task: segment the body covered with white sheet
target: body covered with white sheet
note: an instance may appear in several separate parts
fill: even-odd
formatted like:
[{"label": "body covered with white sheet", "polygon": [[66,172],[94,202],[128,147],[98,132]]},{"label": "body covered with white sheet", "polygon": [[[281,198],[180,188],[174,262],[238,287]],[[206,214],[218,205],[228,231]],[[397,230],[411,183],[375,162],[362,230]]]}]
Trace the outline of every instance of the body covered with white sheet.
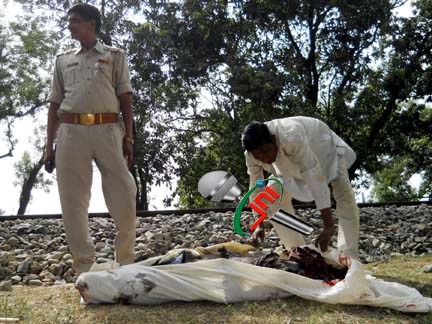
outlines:
[{"label": "body covered with white sheet", "polygon": [[[432,312],[432,298],[423,297],[417,290],[398,283],[386,282],[365,274],[362,264],[357,259],[353,259],[333,248],[322,256],[330,263],[341,266],[348,266],[348,271],[344,279],[331,284],[281,270],[257,266],[229,259],[220,258],[189,263],[152,266],[160,257],[155,257],[142,262],[106,271],[89,272],[79,275],[76,285],[87,304],[110,303],[122,303],[148,305],[158,304],[175,301],[198,301],[203,300],[222,303],[265,300],[271,298],[284,298],[293,294],[306,299],[333,304],[353,304],[386,307],[406,312]],[[307,247],[314,249],[313,245]]]}]

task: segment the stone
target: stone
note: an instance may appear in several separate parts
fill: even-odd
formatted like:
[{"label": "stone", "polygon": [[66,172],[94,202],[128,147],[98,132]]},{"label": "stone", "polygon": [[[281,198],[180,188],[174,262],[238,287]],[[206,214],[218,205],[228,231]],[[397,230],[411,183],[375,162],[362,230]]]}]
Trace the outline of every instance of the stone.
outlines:
[{"label": "stone", "polygon": [[136,243],[146,243],[148,241],[147,237],[143,234],[142,235],[136,238]]},{"label": "stone", "polygon": [[147,245],[143,243],[138,243],[136,246],[136,250],[145,250],[147,247]]},{"label": "stone", "polygon": [[22,236],[20,235],[28,234],[31,230],[31,225],[27,224],[23,224],[19,225],[16,229],[17,233],[17,235]]},{"label": "stone", "polygon": [[0,282],[0,291],[12,291],[12,282],[11,280],[7,280],[7,281]]},{"label": "stone", "polygon": [[97,242],[95,245],[95,249],[96,251],[100,251],[102,249],[106,246],[105,242]]},{"label": "stone", "polygon": [[429,265],[424,266],[423,270],[424,270],[425,273],[432,273],[432,264],[427,264]]},{"label": "stone", "polygon": [[201,221],[196,226],[196,228],[199,230],[201,230],[211,224],[213,223],[208,219],[204,219]]},{"label": "stone", "polygon": [[43,284],[43,282],[41,280],[37,279],[32,279],[34,280],[30,280],[28,284],[31,286],[42,286]]},{"label": "stone", "polygon": [[61,245],[58,249],[59,252],[69,252],[69,250],[68,246],[64,245],[62,247]]},{"label": "stone", "polygon": [[146,223],[141,225],[140,225],[138,229],[137,227],[137,232],[138,234],[142,234],[148,231],[151,231],[152,227],[151,224]]},{"label": "stone", "polygon": [[73,265],[73,259],[72,258],[65,261],[65,263],[66,265],[72,267]]},{"label": "stone", "polygon": [[8,263],[8,267],[10,268],[14,268],[12,269],[16,270],[18,266],[20,263],[21,262],[15,261],[11,261]]},{"label": "stone", "polygon": [[373,239],[372,241],[372,245],[374,248],[378,247],[381,243],[381,241],[377,239]]},{"label": "stone", "polygon": [[17,261],[22,261],[26,260],[29,256],[27,253],[22,253],[22,251],[19,251],[15,250],[14,253],[15,253],[15,257]]},{"label": "stone", "polygon": [[152,240],[154,238],[154,234],[150,231],[148,231],[144,233],[144,237],[145,236],[147,240]]},{"label": "stone", "polygon": [[59,262],[59,259],[58,259],[51,258],[47,260],[48,264],[50,265],[55,264]]},{"label": "stone", "polygon": [[39,275],[39,279],[44,279],[49,278],[53,279],[55,276],[48,270],[43,270]]},{"label": "stone", "polygon": [[110,259],[101,257],[99,257],[96,259],[96,263],[100,264],[101,263],[106,263],[110,261]]},{"label": "stone", "polygon": [[63,276],[64,280],[67,282],[74,282],[72,281],[75,273],[73,269],[71,268],[65,272]]},{"label": "stone", "polygon": [[56,275],[60,275],[63,269],[63,266],[62,265],[57,263],[58,264],[51,264],[49,268],[49,270],[52,274]]},{"label": "stone", "polygon": [[102,253],[111,254],[113,253],[113,249],[111,247],[107,246],[108,247],[104,247],[103,250],[102,248],[100,252]]},{"label": "stone", "polygon": [[420,224],[418,224],[414,225],[415,228],[421,231],[425,230],[426,226],[426,224],[422,223]]},{"label": "stone", "polygon": [[30,274],[23,277],[23,282],[28,284],[31,280],[38,280],[39,278],[39,276],[35,274]]},{"label": "stone", "polygon": [[43,285],[48,286],[54,285],[55,281],[55,279],[50,278],[46,278],[41,280],[43,284]]},{"label": "stone", "polygon": [[0,267],[0,280],[2,280],[7,279],[11,277],[15,274],[14,271],[7,267]]},{"label": "stone", "polygon": [[13,248],[8,244],[4,244],[1,246],[1,250],[5,251],[9,251]]},{"label": "stone", "polygon": [[63,279],[59,279],[61,280],[55,280],[54,284],[57,285],[63,285],[67,283],[67,281]]},{"label": "stone", "polygon": [[17,275],[12,277],[11,278],[12,284],[15,285],[21,282],[22,281],[22,277]]},{"label": "stone", "polygon": [[18,245],[20,243],[19,239],[15,237],[12,237],[8,239],[5,243],[6,244],[10,246],[10,247],[14,247]]},{"label": "stone", "polygon": [[47,234],[47,228],[45,226],[39,225],[41,226],[37,226],[32,229],[31,232],[35,234]]},{"label": "stone", "polygon": [[71,254],[68,253],[66,254],[62,257],[63,262],[64,261],[65,261],[73,259],[73,256]]},{"label": "stone", "polygon": [[[14,284],[28,284],[32,280],[39,280],[49,284],[58,281],[73,283],[77,277],[72,268],[73,260],[65,239],[65,234],[61,220],[31,219],[33,220],[0,221],[0,280],[9,280]],[[432,206],[426,204],[420,206],[407,206],[369,207],[360,209],[360,226],[359,255],[362,262],[384,261],[396,255],[432,255]],[[197,214],[175,215],[158,215],[146,218],[137,217],[136,261],[140,261],[156,255],[160,255],[173,248],[191,248],[231,241],[246,243],[246,238],[234,233],[232,226],[233,212],[211,212]],[[95,258],[97,262],[113,261],[114,243],[116,230],[112,218],[91,218],[89,224],[95,242],[96,252]],[[303,219],[320,229],[322,224],[319,212],[313,209],[299,209],[295,212]],[[264,249],[276,249],[279,245],[279,239],[271,225],[266,231]],[[251,212],[245,212],[241,220],[250,225],[256,220]],[[319,233],[319,229],[305,238],[307,244],[313,243]],[[27,268],[25,262],[33,255],[33,262]],[[337,233],[332,240],[335,244]],[[21,274],[17,274],[18,269]]]},{"label": "stone", "polygon": [[159,241],[164,240],[164,235],[161,233],[158,233],[154,234],[154,235],[153,239]]},{"label": "stone", "polygon": [[[27,256],[24,261],[19,264],[16,271],[18,273],[28,273],[30,268],[31,268],[33,261],[33,256],[31,255],[29,256]],[[17,258],[18,260],[18,257]]]},{"label": "stone", "polygon": [[49,259],[56,260],[58,261],[59,260],[67,253],[63,252],[55,251],[50,254]]}]

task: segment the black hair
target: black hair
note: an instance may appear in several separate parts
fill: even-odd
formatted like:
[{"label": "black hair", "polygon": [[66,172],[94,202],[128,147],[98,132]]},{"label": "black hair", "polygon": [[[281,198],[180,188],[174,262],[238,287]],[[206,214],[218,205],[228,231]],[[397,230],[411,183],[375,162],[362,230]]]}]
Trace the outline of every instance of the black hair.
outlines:
[{"label": "black hair", "polygon": [[261,145],[269,143],[273,143],[272,137],[268,128],[265,124],[255,121],[250,122],[244,129],[242,136],[242,145],[244,149],[248,151],[252,151],[260,147]]},{"label": "black hair", "polygon": [[96,24],[95,32],[97,33],[100,31],[101,25],[101,16],[99,10],[94,6],[88,4],[80,3],[79,3],[74,5],[68,10],[67,14],[69,15],[73,13],[77,13],[87,21],[94,20],[95,20]]}]

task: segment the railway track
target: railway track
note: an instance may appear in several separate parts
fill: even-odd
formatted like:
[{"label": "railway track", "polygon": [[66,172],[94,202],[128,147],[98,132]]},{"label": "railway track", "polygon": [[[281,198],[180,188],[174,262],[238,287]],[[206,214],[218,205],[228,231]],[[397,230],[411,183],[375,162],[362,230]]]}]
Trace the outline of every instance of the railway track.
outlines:
[{"label": "railway track", "polygon": [[[210,212],[212,211],[225,213],[226,212],[234,212],[236,208],[234,207],[217,207],[213,208],[207,208],[171,210],[161,210],[141,211],[137,211],[137,217],[152,217],[156,215],[175,215],[194,214]],[[428,205],[432,205],[432,200],[427,201],[399,201],[380,203],[358,203],[359,208],[375,207],[398,206],[412,206],[424,204]],[[37,214],[33,215],[8,215],[0,216],[0,221],[23,219],[61,219],[62,215],[60,214]],[[102,213],[89,213],[89,218],[95,218],[97,217],[106,218],[110,217],[109,213],[106,212]],[[315,208],[315,204],[294,204],[294,209],[300,209]],[[249,207],[243,209],[246,211],[250,211]],[[332,206],[333,209],[336,206]]]}]

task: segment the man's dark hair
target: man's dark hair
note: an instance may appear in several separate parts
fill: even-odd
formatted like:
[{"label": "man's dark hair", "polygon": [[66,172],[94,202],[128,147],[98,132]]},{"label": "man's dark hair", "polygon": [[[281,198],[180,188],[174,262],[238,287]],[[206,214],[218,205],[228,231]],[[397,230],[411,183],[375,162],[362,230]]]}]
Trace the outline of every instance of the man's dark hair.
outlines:
[{"label": "man's dark hair", "polygon": [[80,3],[79,3],[74,5],[68,10],[67,14],[69,15],[73,13],[76,13],[80,15],[84,20],[88,21],[95,20],[96,24],[95,30],[97,34],[100,30],[101,26],[101,16],[99,10],[94,6],[88,4]]},{"label": "man's dark hair", "polygon": [[262,145],[268,143],[273,143],[272,138],[270,132],[268,128],[265,124],[255,121],[253,121],[245,127],[242,136],[242,145],[244,149],[248,151],[252,151],[258,148]]}]

